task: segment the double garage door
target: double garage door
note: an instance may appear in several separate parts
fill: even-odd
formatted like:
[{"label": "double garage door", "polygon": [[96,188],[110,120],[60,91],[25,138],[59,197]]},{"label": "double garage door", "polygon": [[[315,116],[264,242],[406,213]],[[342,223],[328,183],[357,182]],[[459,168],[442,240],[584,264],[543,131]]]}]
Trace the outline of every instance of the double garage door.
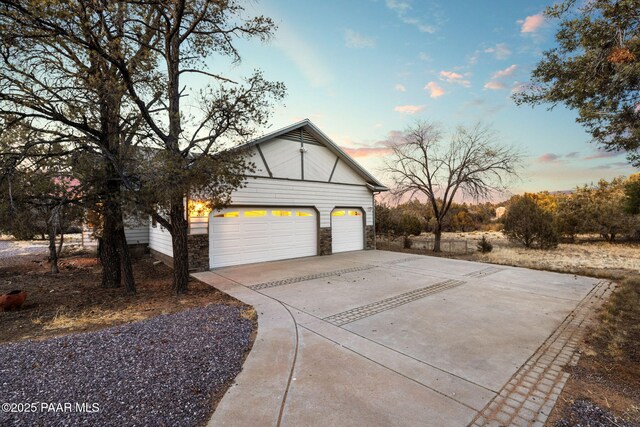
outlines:
[{"label": "double garage door", "polygon": [[[210,255],[210,268],[318,255],[318,215],[315,209],[291,207],[266,208],[260,207],[248,207],[246,208],[230,208],[212,213],[209,221]],[[333,252],[363,249],[363,231],[362,212],[359,210],[335,209],[331,216]]]}]

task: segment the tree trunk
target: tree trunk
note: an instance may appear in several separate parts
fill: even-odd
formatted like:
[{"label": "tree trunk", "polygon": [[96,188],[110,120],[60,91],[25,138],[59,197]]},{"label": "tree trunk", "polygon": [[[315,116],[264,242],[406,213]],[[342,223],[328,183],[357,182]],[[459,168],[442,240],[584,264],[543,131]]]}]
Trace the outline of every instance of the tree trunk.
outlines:
[{"label": "tree trunk", "polygon": [[438,222],[435,226],[433,233],[434,235],[434,243],[433,252],[441,252],[441,243],[442,227],[440,223]]},{"label": "tree trunk", "polygon": [[116,230],[117,249],[119,257],[122,277],[124,283],[125,291],[129,294],[136,294],[136,287],[133,272],[130,254],[124,230],[124,218],[119,205],[116,218],[117,222]]},{"label": "tree trunk", "polygon": [[57,251],[57,255],[59,258],[62,252],[64,241],[64,234],[61,229],[60,236],[60,240]]},{"label": "tree trunk", "polygon": [[107,200],[104,204],[104,220],[102,237],[102,241],[100,247],[100,260],[103,268],[102,273],[102,288],[115,288],[120,286],[121,282],[121,267],[120,258],[118,250],[118,244],[116,224],[116,219],[114,213],[113,201]]},{"label": "tree trunk", "polygon": [[188,223],[185,217],[185,211],[182,198],[175,198],[172,203],[170,211],[170,216],[172,228],[173,260],[173,272],[174,276],[173,285],[173,290],[178,294],[184,294],[188,291],[189,270],[187,237]]},{"label": "tree trunk", "polygon": [[59,273],[58,262],[58,258],[56,248],[56,227],[51,220],[49,226],[49,260],[51,267],[51,273]]}]

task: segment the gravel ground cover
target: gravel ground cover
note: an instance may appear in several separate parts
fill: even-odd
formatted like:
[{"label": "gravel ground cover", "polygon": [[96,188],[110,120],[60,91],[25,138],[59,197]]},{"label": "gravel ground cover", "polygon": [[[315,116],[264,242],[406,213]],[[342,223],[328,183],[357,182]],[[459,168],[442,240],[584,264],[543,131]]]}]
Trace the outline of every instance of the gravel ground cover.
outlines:
[{"label": "gravel ground cover", "polygon": [[637,427],[637,424],[633,424],[617,418],[607,411],[587,400],[580,399],[575,401],[567,410],[565,418],[556,422],[554,427]]},{"label": "gravel ground cover", "polygon": [[[27,341],[0,345],[0,401],[3,405],[0,415],[0,425],[35,426],[91,425],[110,426],[191,426],[204,424],[211,415],[214,397],[219,396],[241,369],[245,354],[250,348],[254,323],[243,314],[243,308],[217,304],[211,305],[91,332],[64,336],[41,341]],[[16,403],[16,408],[7,408],[6,403]],[[15,409],[23,412],[6,412]]]}]

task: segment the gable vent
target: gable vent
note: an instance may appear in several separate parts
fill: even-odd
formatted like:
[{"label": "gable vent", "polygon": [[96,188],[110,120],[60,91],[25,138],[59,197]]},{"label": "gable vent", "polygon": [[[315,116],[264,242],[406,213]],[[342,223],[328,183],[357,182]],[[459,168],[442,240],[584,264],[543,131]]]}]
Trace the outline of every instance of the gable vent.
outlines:
[{"label": "gable vent", "polygon": [[303,128],[299,128],[280,136],[280,138],[299,142],[302,140],[303,144],[304,143],[319,145],[319,142],[310,134]]}]

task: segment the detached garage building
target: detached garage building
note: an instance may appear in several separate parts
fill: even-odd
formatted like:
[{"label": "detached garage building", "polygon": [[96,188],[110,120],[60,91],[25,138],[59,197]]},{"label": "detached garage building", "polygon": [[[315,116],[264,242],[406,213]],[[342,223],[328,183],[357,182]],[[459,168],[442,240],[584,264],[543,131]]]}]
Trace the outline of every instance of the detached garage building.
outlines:
[{"label": "detached garage building", "polygon": [[[232,194],[232,203],[228,208],[203,214],[196,209],[190,209],[189,251],[190,265],[195,271],[227,266],[375,248],[374,215],[374,194],[389,190],[359,165],[307,119],[255,140],[246,145],[256,169],[247,179],[245,187],[237,190]],[[167,261],[172,256],[171,237],[158,223],[149,225],[149,247],[154,255]]]}]

